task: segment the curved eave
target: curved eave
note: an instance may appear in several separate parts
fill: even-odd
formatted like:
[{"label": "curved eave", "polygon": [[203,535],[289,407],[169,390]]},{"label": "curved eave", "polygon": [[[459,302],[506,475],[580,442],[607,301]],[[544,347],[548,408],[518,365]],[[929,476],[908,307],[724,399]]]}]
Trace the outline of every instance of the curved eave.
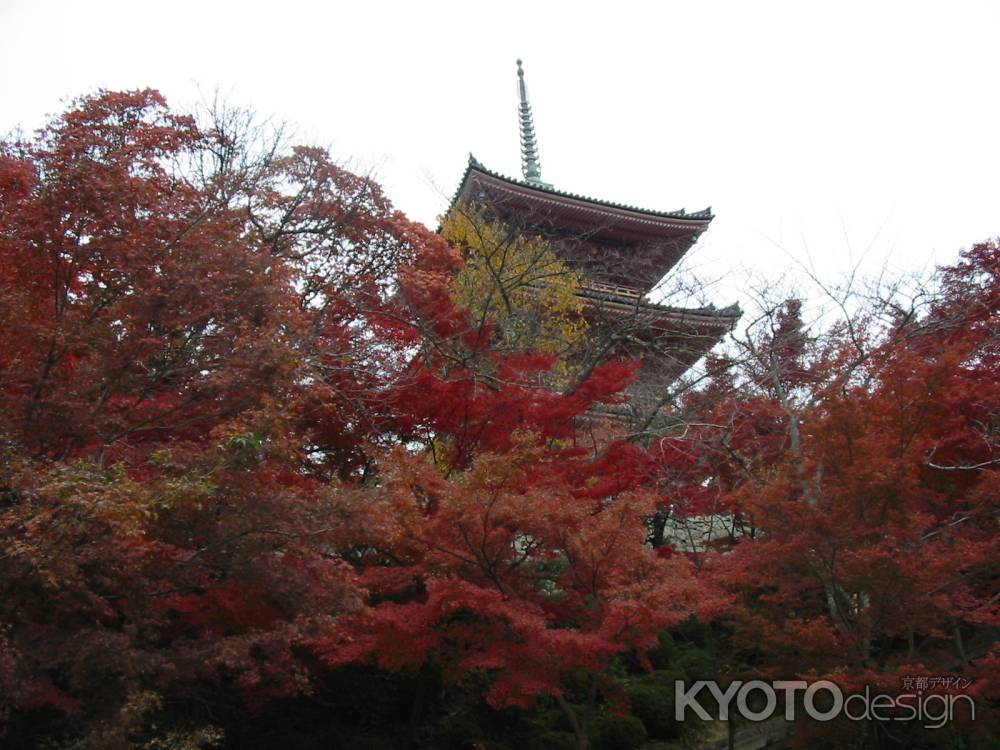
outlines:
[{"label": "curved eave", "polygon": [[547,209],[572,214],[585,223],[623,225],[644,233],[658,234],[664,232],[671,234],[683,233],[698,234],[706,230],[714,217],[709,208],[696,212],[689,213],[685,211],[660,212],[601,200],[531,184],[510,178],[488,170],[470,155],[469,163],[449,207],[454,206],[457,201],[468,193],[472,184],[478,182],[485,187],[503,191],[511,196]]},{"label": "curved eave", "polygon": [[585,290],[578,292],[579,296],[587,301],[622,314],[641,315],[647,318],[651,325],[669,323],[693,327],[718,329],[725,331],[732,330],[743,314],[737,304],[723,309],[703,308],[683,308],[661,305],[641,300],[627,301]]}]

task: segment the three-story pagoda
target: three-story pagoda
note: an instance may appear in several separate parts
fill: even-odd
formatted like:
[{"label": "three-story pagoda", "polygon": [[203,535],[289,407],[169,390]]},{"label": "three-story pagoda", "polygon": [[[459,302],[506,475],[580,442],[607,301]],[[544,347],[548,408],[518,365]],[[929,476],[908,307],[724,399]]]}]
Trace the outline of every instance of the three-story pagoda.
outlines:
[{"label": "three-story pagoda", "polygon": [[709,208],[697,212],[648,210],[560,191],[542,180],[538,148],[522,65],[518,59],[519,115],[523,180],[513,179],[489,170],[472,156],[451,204],[478,205],[517,231],[545,237],[562,260],[579,273],[582,282],[578,294],[585,301],[585,315],[604,356],[627,356],[640,359],[642,366],[630,392],[629,417],[645,421],[666,405],[670,385],[733,328],[742,313],[736,304],[719,310],[713,306],[685,308],[658,304],[648,297],[708,228],[714,216]]}]

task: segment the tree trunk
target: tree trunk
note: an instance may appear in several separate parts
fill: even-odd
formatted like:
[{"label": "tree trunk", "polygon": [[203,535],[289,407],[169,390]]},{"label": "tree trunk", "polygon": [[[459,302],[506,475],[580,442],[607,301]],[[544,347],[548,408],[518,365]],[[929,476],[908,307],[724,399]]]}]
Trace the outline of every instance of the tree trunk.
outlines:
[{"label": "tree trunk", "polygon": [[964,667],[970,663],[964,646],[964,642],[960,628],[957,623],[953,628],[956,650],[957,654],[961,660]]},{"label": "tree trunk", "polygon": [[577,750],[590,750],[590,746],[589,739],[587,735],[586,728],[576,715],[576,713],[566,700],[561,695],[557,695],[556,700],[558,705],[566,717],[572,728],[577,741]]},{"label": "tree trunk", "polygon": [[419,671],[411,705],[410,714],[401,745],[404,750],[410,750],[417,747],[417,736],[419,725],[424,713],[427,701],[428,684],[431,680],[430,670],[425,667]]},{"label": "tree trunk", "polygon": [[650,545],[654,548],[658,548],[664,545],[665,529],[668,517],[668,511],[661,509],[657,509],[650,520],[650,534],[649,539]]}]

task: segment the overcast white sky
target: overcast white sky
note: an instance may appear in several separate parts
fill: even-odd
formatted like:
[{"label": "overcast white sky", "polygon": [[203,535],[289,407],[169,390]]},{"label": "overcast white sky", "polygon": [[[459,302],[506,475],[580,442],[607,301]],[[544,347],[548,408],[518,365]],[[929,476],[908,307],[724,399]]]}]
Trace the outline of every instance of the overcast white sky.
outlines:
[{"label": "overcast white sky", "polygon": [[456,188],[470,151],[489,168],[519,177],[515,58],[524,58],[545,179],[560,189],[662,210],[714,208],[717,218],[696,251],[703,272],[711,276],[733,271],[714,296],[720,305],[739,297],[745,268],[779,276],[791,262],[814,263],[824,277],[847,269],[864,255],[868,271],[884,264],[905,270],[953,260],[959,248],[1000,233],[1000,2],[703,2],[404,2],[63,2],[0,0],[0,131],[36,127],[69,98],[99,88],[156,87],[176,106],[189,106],[218,87],[229,100],[291,122],[304,139],[329,144],[340,158],[374,170],[398,208],[431,225]]}]

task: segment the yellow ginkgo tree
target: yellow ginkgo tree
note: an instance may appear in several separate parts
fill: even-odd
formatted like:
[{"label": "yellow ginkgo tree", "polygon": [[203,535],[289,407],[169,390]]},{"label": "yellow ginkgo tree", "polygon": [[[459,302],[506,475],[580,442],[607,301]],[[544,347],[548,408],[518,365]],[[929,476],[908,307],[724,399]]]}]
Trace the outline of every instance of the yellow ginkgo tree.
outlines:
[{"label": "yellow ginkgo tree", "polygon": [[550,243],[543,238],[524,234],[501,222],[491,219],[475,206],[457,205],[441,221],[441,231],[444,237],[462,252],[466,262],[453,281],[453,298],[456,303],[470,310],[474,321],[483,329],[494,325],[495,344],[507,350],[545,352],[557,355],[556,371],[564,375],[569,371],[568,357],[586,335],[587,325],[583,315],[583,301],[578,295],[581,276],[557,256]]}]

